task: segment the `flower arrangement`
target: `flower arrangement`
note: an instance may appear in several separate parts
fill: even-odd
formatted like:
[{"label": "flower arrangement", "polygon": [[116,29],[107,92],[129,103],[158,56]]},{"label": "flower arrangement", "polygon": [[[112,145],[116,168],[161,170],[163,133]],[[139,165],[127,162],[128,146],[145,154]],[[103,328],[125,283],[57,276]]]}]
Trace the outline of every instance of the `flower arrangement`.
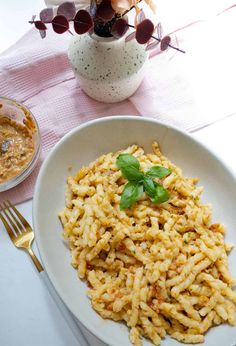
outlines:
[{"label": "flower arrangement", "polygon": [[[47,25],[51,24],[53,29],[56,33],[61,34],[67,31],[73,35],[70,25],[72,21],[75,33],[81,35],[87,32],[96,34],[103,37],[112,37],[119,38],[125,35],[130,27],[132,31],[126,38],[126,42],[132,39],[136,39],[139,44],[146,45],[145,49],[150,50],[160,45],[160,50],[164,51],[169,48],[175,49],[180,52],[185,53],[182,49],[173,45],[169,35],[162,37],[162,31],[160,22],[156,27],[150,19],[146,18],[143,9],[140,9],[139,4],[142,0],[90,0],[90,4],[89,8],[77,10],[74,2],[64,2],[56,8],[46,8],[41,11],[37,21],[35,14],[29,22],[33,24],[39,31],[42,38],[46,38]],[[127,14],[131,9],[135,9],[136,12],[134,24],[128,22]],[[144,0],[154,13],[155,7],[154,0]]]}]

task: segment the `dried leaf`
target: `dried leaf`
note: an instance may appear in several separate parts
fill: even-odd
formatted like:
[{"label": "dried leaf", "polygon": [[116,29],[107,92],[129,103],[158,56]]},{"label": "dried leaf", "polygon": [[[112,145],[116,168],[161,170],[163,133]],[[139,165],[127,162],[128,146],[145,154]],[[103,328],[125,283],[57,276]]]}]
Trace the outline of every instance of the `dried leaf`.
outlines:
[{"label": "dried leaf", "polygon": [[111,3],[109,0],[104,0],[98,5],[96,15],[101,19],[105,21],[110,21],[113,17],[115,13],[114,9],[112,8]]},{"label": "dried leaf", "polygon": [[154,29],[154,26],[150,19],[146,19],[137,25],[136,32],[136,36],[135,36],[138,43],[143,44],[147,43],[151,37],[153,33]]},{"label": "dried leaf", "polygon": [[163,51],[165,51],[169,46],[171,40],[170,36],[166,36],[161,40],[161,44],[160,49]]},{"label": "dried leaf", "polygon": [[39,30],[47,30],[47,28],[45,24],[41,21],[35,21],[34,23],[36,28]]},{"label": "dried leaf", "polygon": [[41,11],[39,16],[41,21],[45,23],[51,23],[53,18],[53,9],[51,8],[46,8]]},{"label": "dried leaf", "polygon": [[96,16],[97,6],[96,0],[90,0],[90,3],[89,12],[91,16],[92,17],[94,18]]},{"label": "dried leaf", "polygon": [[125,41],[126,43],[130,41],[135,38],[136,34],[136,31],[133,31],[132,33],[126,36]]},{"label": "dried leaf", "polygon": [[143,9],[141,9],[137,15],[136,18],[135,22],[136,26],[144,20],[146,19]]},{"label": "dried leaf", "polygon": [[40,34],[40,35],[42,39],[46,37],[46,30],[39,30]]},{"label": "dried leaf", "polygon": [[69,28],[69,23],[66,17],[65,17],[61,15],[58,15],[54,17],[52,21],[52,25],[53,29],[56,33],[61,34],[68,30]]},{"label": "dried leaf", "polygon": [[156,40],[153,41],[149,43],[148,44],[145,49],[147,51],[151,50],[158,46],[158,45],[160,42]]},{"label": "dried leaf", "polygon": [[113,25],[111,29],[111,33],[114,37],[119,38],[123,36],[127,31],[129,27],[128,28],[127,21],[123,18],[121,18],[117,20],[116,21]]},{"label": "dried leaf", "polygon": [[76,15],[74,19],[74,29],[77,34],[83,34],[89,31],[93,25],[92,17],[90,15],[86,10],[79,10]]},{"label": "dried leaf", "polygon": [[76,11],[75,3],[73,2],[65,2],[60,5],[59,6],[57,10],[57,15],[61,15],[67,18],[68,21],[72,20],[75,17]]},{"label": "dried leaf", "polygon": [[161,23],[158,23],[158,24],[155,30],[157,32],[157,36],[160,40],[162,37],[163,33],[163,29]]}]

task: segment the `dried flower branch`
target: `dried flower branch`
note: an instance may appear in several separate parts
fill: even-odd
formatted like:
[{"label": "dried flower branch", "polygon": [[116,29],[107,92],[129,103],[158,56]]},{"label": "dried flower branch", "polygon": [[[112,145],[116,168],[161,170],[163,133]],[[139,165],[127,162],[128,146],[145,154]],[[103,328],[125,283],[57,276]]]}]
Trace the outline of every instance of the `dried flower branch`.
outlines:
[{"label": "dried flower branch", "polygon": [[[29,23],[34,24],[36,29],[38,29],[42,38],[46,37],[47,25],[51,24],[53,29],[56,33],[61,34],[67,31],[73,34],[70,30],[70,22],[73,22],[74,32],[80,35],[89,32],[94,31],[97,35],[106,37],[109,36],[113,36],[117,38],[124,36],[129,28],[133,28],[135,30],[125,38],[127,42],[135,38],[139,44],[146,44],[146,51],[155,48],[159,43],[161,51],[171,48],[183,53],[186,52],[172,45],[170,36],[166,36],[162,38],[161,27],[160,23],[155,29],[151,20],[146,18],[143,10],[138,7],[139,0],[103,0],[98,3],[97,0],[91,0],[89,9],[83,9],[76,11],[75,2],[64,2],[57,8],[56,12],[51,8],[46,8],[41,11],[39,17],[38,21],[34,15]],[[135,25],[130,25],[124,15],[135,6],[136,12]],[[153,0],[145,0],[152,10],[155,10]],[[157,31],[157,35],[153,34]]]}]

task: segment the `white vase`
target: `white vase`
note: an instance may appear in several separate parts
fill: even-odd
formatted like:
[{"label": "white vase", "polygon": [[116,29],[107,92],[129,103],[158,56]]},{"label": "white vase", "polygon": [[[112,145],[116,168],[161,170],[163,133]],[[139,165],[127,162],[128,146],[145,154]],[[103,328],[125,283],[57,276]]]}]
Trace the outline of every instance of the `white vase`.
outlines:
[{"label": "white vase", "polygon": [[68,54],[70,62],[76,76],[79,80],[81,87],[87,95],[98,101],[110,103],[122,101],[130,96],[137,90],[143,79],[145,72],[145,64],[148,58],[148,54],[145,50],[145,46],[138,44],[135,39],[125,43],[125,36],[118,39],[111,37],[107,38],[98,36],[95,34],[87,34],[73,36],[69,46]]}]

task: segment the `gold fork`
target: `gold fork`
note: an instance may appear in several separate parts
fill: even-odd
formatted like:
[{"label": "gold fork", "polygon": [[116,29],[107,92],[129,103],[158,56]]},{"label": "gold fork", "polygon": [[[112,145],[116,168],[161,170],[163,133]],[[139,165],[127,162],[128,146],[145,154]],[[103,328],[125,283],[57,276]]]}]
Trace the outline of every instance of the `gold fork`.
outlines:
[{"label": "gold fork", "polygon": [[17,248],[21,248],[27,251],[39,272],[43,271],[43,268],[36,256],[33,252],[31,246],[34,239],[34,234],[32,228],[26,220],[9,200],[6,204],[4,201],[2,206],[0,203],[0,217],[9,235],[9,236],[13,243]]}]

